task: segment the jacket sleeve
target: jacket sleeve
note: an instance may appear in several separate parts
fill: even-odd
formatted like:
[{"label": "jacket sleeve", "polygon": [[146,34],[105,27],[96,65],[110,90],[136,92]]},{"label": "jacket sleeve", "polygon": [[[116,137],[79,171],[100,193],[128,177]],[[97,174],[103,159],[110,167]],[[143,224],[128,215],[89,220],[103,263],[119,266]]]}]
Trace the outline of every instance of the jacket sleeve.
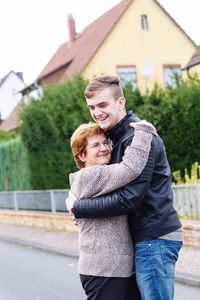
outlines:
[{"label": "jacket sleeve", "polygon": [[91,199],[82,199],[85,201],[75,201],[72,211],[76,218],[86,218],[109,217],[116,216],[130,213],[137,209],[145,195],[148,188],[151,182],[152,177],[156,158],[157,138],[154,137],[146,166],[141,174],[136,180],[117,190],[108,194],[98,197]]}]

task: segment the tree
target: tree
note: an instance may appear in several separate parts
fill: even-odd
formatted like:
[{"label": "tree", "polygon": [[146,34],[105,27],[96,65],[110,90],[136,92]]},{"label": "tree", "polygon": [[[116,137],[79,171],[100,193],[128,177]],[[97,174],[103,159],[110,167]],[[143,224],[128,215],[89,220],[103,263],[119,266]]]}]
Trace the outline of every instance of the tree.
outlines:
[{"label": "tree", "polygon": [[127,93],[131,98],[127,98],[130,109],[132,105],[135,112],[141,119],[145,119],[153,123],[157,129],[159,134],[163,139],[165,144],[168,157],[172,171],[181,170],[182,173],[186,167],[190,169],[192,164],[197,161],[200,161],[200,86],[200,82],[197,78],[193,79],[188,79],[184,81],[179,81],[177,86],[174,88],[169,87],[167,88],[162,88],[156,85],[152,91],[141,95],[137,90]]},{"label": "tree", "polygon": [[76,76],[75,78],[66,80],[63,84],[48,87],[44,87],[44,91],[43,98],[39,101],[32,101],[29,105],[24,107],[22,114],[22,120],[23,122],[21,128],[22,139],[29,153],[29,158],[31,173],[31,183],[34,189],[63,188],[67,187],[69,173],[75,170],[75,164],[71,154],[70,143],[70,138],[75,129],[82,123],[85,123],[89,121],[89,115],[84,96],[84,92],[87,82],[81,76]]}]

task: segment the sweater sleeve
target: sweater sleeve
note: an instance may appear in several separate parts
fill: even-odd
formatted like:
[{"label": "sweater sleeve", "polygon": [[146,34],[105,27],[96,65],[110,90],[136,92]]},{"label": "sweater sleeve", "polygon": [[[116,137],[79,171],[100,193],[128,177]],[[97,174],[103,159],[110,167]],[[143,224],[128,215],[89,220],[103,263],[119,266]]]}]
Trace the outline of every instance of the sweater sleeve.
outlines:
[{"label": "sweater sleeve", "polygon": [[123,186],[137,178],[143,170],[147,162],[151,146],[151,142],[153,137],[151,131],[146,125],[142,125],[142,126],[135,130],[135,135],[130,146],[127,147],[124,155],[121,162],[109,165],[101,165],[84,168],[79,171],[75,173],[73,180],[70,180],[72,183],[71,187],[73,192],[79,199],[83,198],[99,196],[110,192],[115,190]]},{"label": "sweater sleeve", "polygon": [[117,216],[130,213],[138,209],[142,202],[149,187],[152,180],[153,175],[156,161],[158,155],[157,150],[162,151],[161,147],[160,143],[159,138],[155,137],[152,142],[148,160],[146,166],[141,174],[136,180],[131,182],[117,190],[101,196],[93,198],[88,198],[82,199],[85,201],[75,201],[73,206],[72,211],[76,219],[83,218],[93,218],[110,217]]}]

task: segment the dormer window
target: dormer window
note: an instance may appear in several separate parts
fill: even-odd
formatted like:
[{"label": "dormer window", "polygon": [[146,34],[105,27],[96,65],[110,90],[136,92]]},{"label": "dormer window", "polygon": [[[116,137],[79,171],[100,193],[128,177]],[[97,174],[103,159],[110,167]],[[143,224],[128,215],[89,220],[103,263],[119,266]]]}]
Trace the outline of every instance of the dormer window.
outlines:
[{"label": "dormer window", "polygon": [[149,29],[148,26],[148,20],[147,15],[141,15],[141,26],[143,31],[147,31]]}]

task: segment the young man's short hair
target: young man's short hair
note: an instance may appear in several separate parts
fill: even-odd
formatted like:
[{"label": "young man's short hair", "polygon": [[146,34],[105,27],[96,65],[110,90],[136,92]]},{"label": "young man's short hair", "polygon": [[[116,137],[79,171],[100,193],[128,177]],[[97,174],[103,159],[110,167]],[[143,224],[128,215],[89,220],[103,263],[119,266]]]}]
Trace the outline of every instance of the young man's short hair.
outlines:
[{"label": "young man's short hair", "polygon": [[78,156],[86,152],[87,140],[88,138],[97,134],[104,134],[103,128],[102,130],[99,125],[95,123],[89,123],[87,124],[83,124],[81,125],[76,129],[71,137],[70,144],[73,156],[76,163],[77,168],[81,168],[85,167],[84,162],[81,161]]},{"label": "young man's short hair", "polygon": [[88,99],[94,96],[98,93],[107,88],[109,88],[111,92],[111,93],[115,100],[119,99],[120,97],[124,97],[122,88],[120,82],[119,78],[117,76],[101,75],[102,76],[97,76],[93,78],[86,88],[85,91],[85,97]]}]

